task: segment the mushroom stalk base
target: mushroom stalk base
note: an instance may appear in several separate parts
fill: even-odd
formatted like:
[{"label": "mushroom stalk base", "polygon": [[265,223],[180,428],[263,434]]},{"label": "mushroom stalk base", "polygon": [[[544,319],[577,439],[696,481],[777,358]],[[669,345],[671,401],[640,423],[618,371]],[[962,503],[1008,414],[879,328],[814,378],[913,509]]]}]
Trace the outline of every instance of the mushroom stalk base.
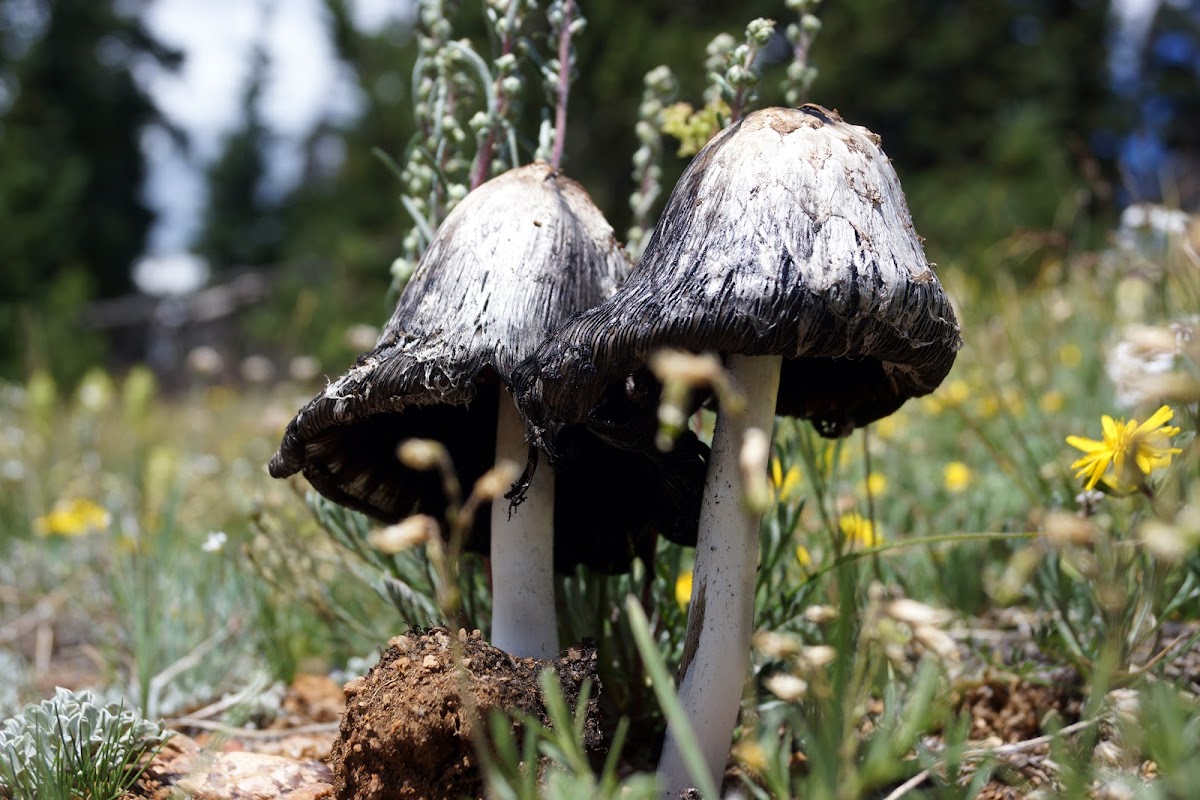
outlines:
[{"label": "mushroom stalk base", "polygon": [[[760,514],[745,508],[740,456],[746,431],[756,427],[771,435],[782,359],[776,356],[733,356],[729,358],[727,368],[735,388],[746,400],[746,412],[737,416],[721,412],[716,423],[700,515],[696,561],[679,691],[679,698],[716,786],[720,786],[738,714],[748,663],[753,620],[754,584],[758,559]],[[678,797],[680,792],[693,787],[675,732],[668,727],[657,776],[665,797]]]},{"label": "mushroom stalk base", "polygon": [[[514,656],[553,659],[559,653],[553,567],[554,471],[544,462],[534,476],[522,504],[513,507],[499,496],[491,504],[491,540],[490,553],[493,589],[492,644]],[[527,457],[524,426],[509,391],[503,390],[500,397],[496,441],[496,461],[509,460],[521,465]]]}]

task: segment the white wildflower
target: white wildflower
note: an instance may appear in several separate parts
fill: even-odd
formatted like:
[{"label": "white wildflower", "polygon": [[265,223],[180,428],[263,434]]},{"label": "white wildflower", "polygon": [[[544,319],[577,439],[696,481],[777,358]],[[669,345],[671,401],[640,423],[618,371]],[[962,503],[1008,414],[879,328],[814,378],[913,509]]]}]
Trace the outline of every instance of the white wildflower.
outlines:
[{"label": "white wildflower", "polygon": [[227,534],[223,531],[214,531],[209,533],[201,547],[203,552],[214,553],[221,551],[224,547],[228,539]]}]

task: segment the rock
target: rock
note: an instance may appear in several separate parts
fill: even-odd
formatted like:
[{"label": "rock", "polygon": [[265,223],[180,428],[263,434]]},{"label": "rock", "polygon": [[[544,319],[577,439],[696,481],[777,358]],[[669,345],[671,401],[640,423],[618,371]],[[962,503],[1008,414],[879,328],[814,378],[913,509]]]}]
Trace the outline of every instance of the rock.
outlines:
[{"label": "rock", "polygon": [[216,753],[209,762],[202,758],[196,760],[195,769],[175,785],[193,800],[316,800],[333,797],[331,771],[327,765],[313,761],[297,761],[283,757],[249,752]]},{"label": "rock", "polygon": [[307,760],[301,761],[279,756],[241,751],[212,753],[203,751],[196,741],[182,734],[176,734],[167,743],[150,764],[135,788],[134,797],[164,800],[183,795],[196,800],[316,800],[332,797],[332,774],[328,766],[318,761]]}]

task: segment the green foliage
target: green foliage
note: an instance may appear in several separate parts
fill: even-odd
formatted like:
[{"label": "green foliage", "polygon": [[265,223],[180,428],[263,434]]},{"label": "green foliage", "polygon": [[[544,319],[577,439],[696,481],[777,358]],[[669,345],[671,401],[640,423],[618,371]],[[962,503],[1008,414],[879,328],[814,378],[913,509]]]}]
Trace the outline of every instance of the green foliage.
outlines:
[{"label": "green foliage", "polygon": [[369,536],[373,524],[364,516],[337,505],[314,493],[309,493],[307,501],[319,525],[336,542],[356,557],[356,575],[396,609],[398,625],[403,629],[431,627],[448,624],[437,603],[442,580],[424,548],[415,547],[390,555],[380,551],[371,544]]},{"label": "green foliage", "polygon": [[[582,744],[586,702],[594,688],[585,683],[580,692],[578,704],[574,709],[568,707],[553,670],[548,669],[540,675],[540,684],[549,719],[548,727],[527,716],[522,719],[525,732],[524,749],[519,752],[511,736],[511,724],[499,713],[492,718],[493,739],[497,752],[485,754],[484,771],[488,796],[500,800],[536,800],[543,797],[586,800],[605,798],[651,799],[659,796],[652,776],[636,774],[622,778],[620,774],[620,758],[628,729],[627,721],[620,722],[607,756],[597,774]],[[540,759],[545,771],[529,768]]]},{"label": "green foliage", "polygon": [[142,718],[139,714],[118,704],[102,705],[90,690],[77,693],[58,687],[53,698],[37,704],[30,704],[0,727],[0,793],[14,800],[73,800],[78,797],[93,800],[118,800],[132,787],[144,770],[146,761],[173,735],[159,724]]}]

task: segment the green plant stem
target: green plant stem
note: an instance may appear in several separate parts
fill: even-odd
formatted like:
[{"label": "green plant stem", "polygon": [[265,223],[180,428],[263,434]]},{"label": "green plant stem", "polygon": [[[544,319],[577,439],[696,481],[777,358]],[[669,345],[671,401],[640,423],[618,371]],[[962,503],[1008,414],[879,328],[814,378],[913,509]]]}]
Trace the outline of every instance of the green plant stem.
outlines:
[{"label": "green plant stem", "polygon": [[1002,532],[958,533],[921,537],[888,543],[872,547],[852,551],[839,556],[820,568],[812,571],[809,575],[809,581],[818,578],[836,569],[843,564],[868,556],[872,556],[891,551],[947,543],[1003,541],[1034,539],[1043,534],[1037,531],[1022,531],[1020,532]]},{"label": "green plant stem", "polygon": [[558,60],[559,64],[556,108],[555,137],[551,157],[551,165],[556,169],[560,168],[565,146],[570,79],[571,28],[575,8],[574,0],[565,0],[562,9],[562,27],[559,34],[558,51]]},{"label": "green plant stem", "polygon": [[652,636],[648,620],[641,606],[633,595],[626,597],[625,606],[636,646],[651,680],[652,687],[669,725],[676,731],[677,744],[697,789],[702,797],[714,800],[720,796],[710,775],[698,742],[686,714],[675,693],[674,681],[670,677]]}]

